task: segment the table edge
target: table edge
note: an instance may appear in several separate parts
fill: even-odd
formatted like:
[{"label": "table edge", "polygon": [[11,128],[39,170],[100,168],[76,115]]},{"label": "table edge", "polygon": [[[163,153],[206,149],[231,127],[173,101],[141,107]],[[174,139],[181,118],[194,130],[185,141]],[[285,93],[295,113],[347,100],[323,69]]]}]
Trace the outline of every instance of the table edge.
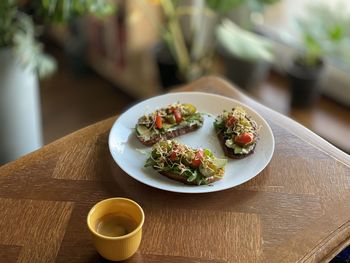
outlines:
[{"label": "table edge", "polygon": [[[237,87],[232,84],[227,80],[221,77],[215,76],[206,76],[208,77],[203,77],[191,83],[172,91],[200,91],[200,87],[205,85],[208,83],[214,84],[219,82],[221,86],[235,94],[234,98],[248,104],[254,109],[261,114],[261,110],[265,111],[262,115],[269,118],[273,123],[285,129],[286,129],[294,135],[306,142],[347,166],[350,167],[350,155],[341,150],[324,139],[312,131],[301,124],[290,118],[276,111],[271,109],[248,96]],[[213,93],[213,92],[204,91],[204,92]]]}]

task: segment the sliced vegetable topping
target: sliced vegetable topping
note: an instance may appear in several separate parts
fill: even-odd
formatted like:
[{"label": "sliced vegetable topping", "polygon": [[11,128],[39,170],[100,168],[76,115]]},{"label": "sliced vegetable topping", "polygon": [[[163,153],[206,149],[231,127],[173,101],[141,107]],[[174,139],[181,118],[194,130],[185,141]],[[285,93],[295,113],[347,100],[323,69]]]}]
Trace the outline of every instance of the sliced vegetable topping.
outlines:
[{"label": "sliced vegetable topping", "polygon": [[177,159],[177,155],[176,151],[173,151],[171,152],[169,157],[171,161],[175,161]]},{"label": "sliced vegetable topping", "polygon": [[175,117],[176,123],[180,123],[182,120],[182,116],[180,110],[176,108],[176,109],[173,110],[173,113]]},{"label": "sliced vegetable topping", "polygon": [[234,154],[246,154],[253,150],[255,145],[257,136],[258,128],[256,123],[248,117],[245,111],[242,107],[237,107],[229,111],[225,111],[215,119],[214,126],[218,133],[223,134],[225,141],[225,146],[232,149],[234,152]]},{"label": "sliced vegetable topping", "polygon": [[224,167],[227,163],[227,159],[220,159],[215,157],[209,149],[193,149],[185,145],[179,143],[173,140],[164,140],[166,141],[161,141],[153,145],[152,151],[150,156],[146,162],[145,167],[151,166],[158,171],[171,172],[171,173],[183,176],[187,182],[195,182],[196,185],[207,184],[212,178],[222,178],[224,173]]},{"label": "sliced vegetable topping", "polygon": [[253,142],[254,138],[254,135],[252,133],[246,132],[239,135],[236,135],[234,138],[235,143],[236,143],[241,146],[244,146],[249,144]]},{"label": "sliced vegetable topping", "polygon": [[136,127],[136,131],[139,136],[146,140],[150,139],[150,137],[160,135],[172,130],[179,126],[182,127],[188,126],[196,124],[200,127],[203,123],[203,118],[201,114],[197,112],[196,107],[191,104],[187,104],[175,103],[163,108],[159,109],[152,113],[147,115],[142,116],[138,121]]},{"label": "sliced vegetable topping", "polygon": [[156,115],[155,121],[156,127],[157,129],[161,129],[163,127],[163,123],[162,118],[160,115]]},{"label": "sliced vegetable topping", "polygon": [[229,115],[225,122],[225,126],[228,127],[226,128],[233,127],[236,121],[236,119],[233,115]]},{"label": "sliced vegetable topping", "polygon": [[192,167],[199,167],[201,165],[204,155],[204,153],[202,149],[199,149],[195,154],[194,158],[192,160]]}]

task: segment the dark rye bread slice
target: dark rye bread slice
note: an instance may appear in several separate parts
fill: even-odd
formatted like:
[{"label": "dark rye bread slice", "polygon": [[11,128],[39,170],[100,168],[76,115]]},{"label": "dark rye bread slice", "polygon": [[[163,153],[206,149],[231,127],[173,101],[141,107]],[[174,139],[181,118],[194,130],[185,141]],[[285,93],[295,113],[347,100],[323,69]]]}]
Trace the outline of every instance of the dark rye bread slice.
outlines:
[{"label": "dark rye bread slice", "polygon": [[233,149],[230,148],[225,145],[225,141],[224,134],[221,132],[217,134],[218,138],[225,155],[226,156],[232,159],[240,159],[245,158],[245,157],[254,153],[254,148],[255,150],[256,142],[254,146],[254,147],[249,153],[245,154],[235,154]]},{"label": "dark rye bread slice", "polygon": [[[195,181],[189,182],[187,180],[184,176],[167,171],[157,171],[161,174],[169,178],[183,183],[189,185],[193,185],[197,186],[196,182]],[[206,181],[207,184],[210,184],[217,181],[221,179],[222,178],[218,177],[210,176],[212,177],[208,177]]]},{"label": "dark rye bread slice", "polygon": [[[254,143],[254,147],[249,153],[245,154],[235,154],[233,149],[230,148],[225,145],[226,140],[225,140],[223,131],[219,132],[221,131],[216,130],[218,138],[225,155],[230,158],[233,159],[241,159],[246,157],[249,155],[253,154],[256,146],[256,140]],[[250,122],[252,126],[255,131],[257,130],[257,124],[247,116],[244,117]]]},{"label": "dark rye bread slice", "polygon": [[156,134],[158,135],[152,137],[148,140],[143,140],[145,139],[141,136],[137,134],[136,135],[140,142],[146,146],[151,146],[159,141],[163,139],[170,139],[189,133],[194,131],[200,128],[202,126],[197,124],[199,123],[193,123],[195,124],[185,126],[163,134]]}]

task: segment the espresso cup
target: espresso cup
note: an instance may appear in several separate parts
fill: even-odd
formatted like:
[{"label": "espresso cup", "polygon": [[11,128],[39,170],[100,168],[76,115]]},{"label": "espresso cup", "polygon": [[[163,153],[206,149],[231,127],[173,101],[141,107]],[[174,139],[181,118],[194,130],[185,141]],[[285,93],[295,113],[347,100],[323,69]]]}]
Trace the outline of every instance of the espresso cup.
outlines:
[{"label": "espresso cup", "polygon": [[125,198],[109,198],[101,201],[93,206],[87,217],[87,226],[92,236],[93,244],[100,255],[108,260],[117,261],[125,260],[131,257],[137,250],[140,244],[142,235],[142,228],[144,221],[144,213],[141,207],[135,201]]}]

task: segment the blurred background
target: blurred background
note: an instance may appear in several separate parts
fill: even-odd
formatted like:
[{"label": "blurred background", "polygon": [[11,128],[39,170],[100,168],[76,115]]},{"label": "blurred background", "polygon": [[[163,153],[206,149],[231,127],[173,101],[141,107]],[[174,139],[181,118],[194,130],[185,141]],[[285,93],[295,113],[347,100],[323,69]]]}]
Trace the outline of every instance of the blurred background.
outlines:
[{"label": "blurred background", "polygon": [[296,120],[345,152],[350,153],[349,130],[350,126],[350,2],[346,0],[329,1],[323,0],[132,0],[125,1],[93,0],[36,0],[30,1],[2,0],[0,7],[0,165],[10,161],[81,128],[122,112],[135,103],[143,99],[166,92],[173,86],[182,85],[206,75],[216,75],[224,77],[240,89],[263,104]]},{"label": "blurred background", "polygon": [[[206,75],[218,75],[226,78],[241,90],[263,104],[294,119],[345,152],[350,153],[350,2],[346,0],[181,0],[16,0],[0,0],[0,166],[81,128],[120,113],[140,100],[166,92],[173,86],[182,85]],[[349,262],[350,252],[348,247],[331,262]]]}]

